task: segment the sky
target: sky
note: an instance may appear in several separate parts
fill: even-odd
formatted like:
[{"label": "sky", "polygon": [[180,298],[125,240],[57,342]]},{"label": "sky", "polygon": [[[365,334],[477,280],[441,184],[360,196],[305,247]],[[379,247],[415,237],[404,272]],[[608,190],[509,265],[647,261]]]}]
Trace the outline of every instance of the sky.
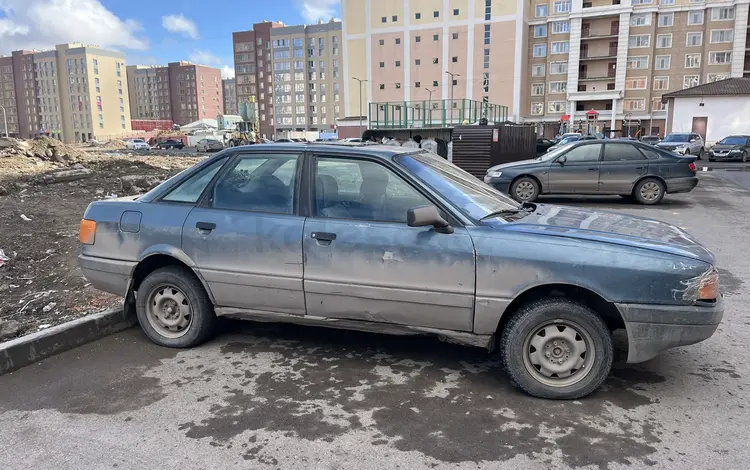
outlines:
[{"label": "sky", "polygon": [[234,76],[232,57],[232,32],[251,29],[253,24],[266,20],[283,22],[290,25],[315,23],[320,19],[340,18],[340,0],[220,0],[211,2],[192,0],[0,0],[0,56],[21,49],[49,49],[60,43],[79,42],[125,52],[127,64],[150,65],[165,64],[171,61],[185,60],[222,69],[225,79]]}]

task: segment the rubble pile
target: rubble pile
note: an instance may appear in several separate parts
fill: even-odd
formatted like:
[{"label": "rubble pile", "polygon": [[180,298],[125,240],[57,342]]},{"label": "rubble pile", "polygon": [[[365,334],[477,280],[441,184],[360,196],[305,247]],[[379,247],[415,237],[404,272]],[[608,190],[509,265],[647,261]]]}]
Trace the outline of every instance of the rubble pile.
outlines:
[{"label": "rubble pile", "polygon": [[127,145],[125,141],[117,139],[114,139],[102,144],[96,145],[98,148],[111,149],[126,149]]},{"label": "rubble pile", "polygon": [[45,136],[41,136],[30,140],[23,140],[12,138],[0,138],[0,157],[18,155],[70,165],[76,164],[81,155],[77,150],[57,140]]}]

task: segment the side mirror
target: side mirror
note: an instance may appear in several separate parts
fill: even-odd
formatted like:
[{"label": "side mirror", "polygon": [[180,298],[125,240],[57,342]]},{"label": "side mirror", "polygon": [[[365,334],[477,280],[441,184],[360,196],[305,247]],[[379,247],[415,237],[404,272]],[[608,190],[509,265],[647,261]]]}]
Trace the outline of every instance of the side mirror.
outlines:
[{"label": "side mirror", "polygon": [[557,163],[561,164],[562,165],[567,161],[567,157],[564,155],[557,159]]},{"label": "side mirror", "polygon": [[439,233],[453,233],[453,229],[450,225],[440,214],[438,210],[435,206],[422,206],[418,207],[412,208],[407,211],[407,222],[409,227],[418,227],[433,226]]},{"label": "side mirror", "polygon": [[696,142],[697,139],[693,138],[691,139],[690,140],[691,143]]}]

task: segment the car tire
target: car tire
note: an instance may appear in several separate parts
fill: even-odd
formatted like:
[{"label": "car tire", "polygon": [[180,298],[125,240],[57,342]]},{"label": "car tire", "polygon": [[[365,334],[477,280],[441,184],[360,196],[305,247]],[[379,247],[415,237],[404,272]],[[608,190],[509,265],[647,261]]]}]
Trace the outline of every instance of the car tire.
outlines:
[{"label": "car tire", "polygon": [[702,158],[704,154],[704,150],[705,149],[701,148],[698,153],[697,156],[697,160],[702,160]]},{"label": "car tire", "polygon": [[206,341],[213,335],[217,322],[212,303],[198,278],[189,270],[174,265],[154,270],[144,279],[138,289],[136,297],[136,312],[139,323],[146,335],[155,343],[161,346],[176,348],[186,348],[198,345]]},{"label": "car tire", "polygon": [[633,191],[633,196],[638,203],[646,205],[651,205],[658,204],[663,198],[666,192],[664,184],[659,180],[655,178],[645,178],[637,183]]},{"label": "car tire", "polygon": [[601,318],[587,306],[567,298],[543,298],[524,305],[514,313],[501,333],[500,351],[503,365],[513,382],[520,388],[532,396],[549,399],[578,399],[593,392],[600,387],[610,372],[613,359],[613,347],[611,333]]},{"label": "car tire", "polygon": [[517,179],[513,181],[510,187],[510,196],[514,199],[520,202],[532,202],[536,200],[540,193],[540,184],[533,178],[526,176]]},{"label": "car tire", "polygon": [[742,153],[741,160],[742,163],[747,163],[748,159],[748,155],[746,151]]}]

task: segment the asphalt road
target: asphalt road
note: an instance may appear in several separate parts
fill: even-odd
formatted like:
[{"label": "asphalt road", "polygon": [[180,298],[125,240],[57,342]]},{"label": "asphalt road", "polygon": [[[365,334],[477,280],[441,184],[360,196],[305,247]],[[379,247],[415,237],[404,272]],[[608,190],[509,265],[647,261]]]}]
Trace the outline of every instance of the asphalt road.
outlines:
[{"label": "asphalt road", "polygon": [[669,196],[660,207],[633,206],[617,198],[547,198],[552,202],[607,208],[665,220],[687,229],[706,243],[718,257],[726,299],[726,318],[714,337],[704,343],[671,351],[641,366],[618,363],[602,390],[580,401],[554,402],[530,398],[512,386],[495,358],[475,349],[459,347],[428,338],[404,338],[288,326],[227,323],[229,331],[200,348],[178,351],[155,347],[137,328],[100,340],[0,378],[0,468],[69,468],[206,469],[229,468],[413,469],[424,468],[681,468],[746,468],[750,457],[750,417],[748,400],[750,387],[750,290],[744,280],[750,278],[750,216],[750,192],[724,180],[724,171],[701,172],[701,185],[690,194]]}]

